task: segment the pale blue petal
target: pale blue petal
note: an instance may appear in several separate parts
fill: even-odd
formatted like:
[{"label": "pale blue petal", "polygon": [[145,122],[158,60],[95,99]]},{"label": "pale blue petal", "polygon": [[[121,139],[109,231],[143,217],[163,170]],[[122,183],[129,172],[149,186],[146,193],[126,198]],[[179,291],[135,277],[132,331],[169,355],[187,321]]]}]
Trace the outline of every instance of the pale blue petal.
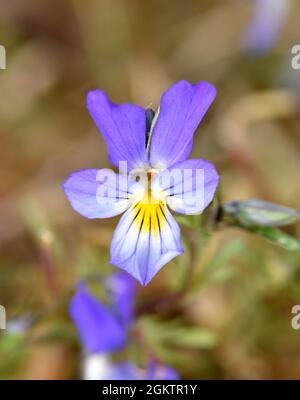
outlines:
[{"label": "pale blue petal", "polygon": [[106,218],[118,215],[128,209],[131,203],[130,197],[134,190],[139,184],[128,179],[124,176],[116,174],[111,170],[103,170],[89,169],[76,172],[70,175],[63,185],[64,192],[74,210],[80,214],[87,218]]},{"label": "pale blue petal", "polygon": [[191,159],[176,164],[171,168],[164,170],[157,175],[152,182],[151,187],[154,193],[164,192],[168,196],[167,203],[170,208],[179,213],[186,214],[199,214],[206,208],[213,199],[219,180],[219,176],[213,164],[205,160],[197,159]]}]

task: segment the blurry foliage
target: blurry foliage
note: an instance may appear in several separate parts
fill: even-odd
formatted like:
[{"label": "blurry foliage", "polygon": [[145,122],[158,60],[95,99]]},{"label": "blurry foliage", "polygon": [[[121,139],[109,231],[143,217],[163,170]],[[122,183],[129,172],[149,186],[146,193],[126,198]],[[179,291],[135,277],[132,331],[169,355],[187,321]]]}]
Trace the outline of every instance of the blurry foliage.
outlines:
[{"label": "blurry foliage", "polygon": [[[108,166],[105,144],[85,109],[85,94],[89,88],[101,87],[117,102],[133,102],[156,109],[161,93],[173,82],[182,78],[190,81],[209,80],[219,89],[216,101],[204,120],[194,141],[193,156],[206,158],[214,162],[221,176],[222,192],[203,217],[176,217],[182,228],[185,253],[167,265],[145,289],[139,291],[137,310],[138,319],[132,333],[132,340],[123,355],[141,363],[152,357],[171,364],[186,378],[300,378],[300,333],[291,329],[291,307],[300,302],[300,252],[295,238],[299,238],[299,223],[278,230],[274,225],[245,224],[245,208],[233,225],[244,225],[244,230],[215,224],[221,199],[227,203],[237,199],[257,198],[298,209],[300,196],[299,173],[300,165],[299,72],[290,69],[289,48],[300,39],[299,23],[300,7],[296,2],[279,41],[273,51],[264,57],[252,59],[240,50],[241,36],[250,18],[250,2],[231,1],[183,1],[93,0],[87,3],[74,0],[2,1],[0,5],[0,43],[7,47],[7,70],[0,72],[1,101],[0,106],[1,133],[0,204],[0,303],[6,306],[9,322],[24,316],[32,318],[33,324],[17,333],[9,330],[0,332],[0,378],[73,378],[79,376],[80,350],[75,330],[67,315],[68,302],[78,279],[88,280],[92,292],[105,299],[102,282],[115,268],[109,265],[109,245],[116,220],[86,220],[71,210],[64,196],[60,185],[72,170]],[[265,242],[259,235],[295,251],[290,252]],[[266,219],[265,211],[256,215]]]}]

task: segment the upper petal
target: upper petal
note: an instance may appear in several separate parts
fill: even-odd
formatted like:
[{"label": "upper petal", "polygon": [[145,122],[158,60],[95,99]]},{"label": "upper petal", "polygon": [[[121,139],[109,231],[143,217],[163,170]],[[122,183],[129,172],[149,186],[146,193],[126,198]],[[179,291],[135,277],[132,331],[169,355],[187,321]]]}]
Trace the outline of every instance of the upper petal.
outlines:
[{"label": "upper petal", "polygon": [[165,169],[156,176],[152,182],[151,187],[153,194],[158,197],[162,194],[167,197],[167,203],[170,208],[177,212],[184,214],[198,214],[202,212],[212,200],[218,184],[219,176],[213,164],[205,160],[197,159],[191,159],[176,164],[171,168]]},{"label": "upper petal", "polygon": [[177,162],[185,160],[191,152],[194,132],[216,96],[216,90],[214,86],[206,82],[202,81],[197,84],[193,85],[186,81],[180,81],[175,84],[162,95],[159,114],[152,133],[150,153],[150,162],[153,167],[169,167]]},{"label": "upper petal", "polygon": [[142,167],[148,164],[145,142],[146,142],[146,117],[145,110],[137,105],[129,104],[124,104],[118,105],[111,102],[105,93],[100,90],[89,91],[87,98],[87,107],[94,121],[101,132],[107,144],[109,159],[114,165],[118,167],[120,161],[126,161],[128,170]]},{"label": "upper petal", "polygon": [[137,203],[128,210],[121,218],[114,234],[111,245],[111,263],[126,271],[138,280],[142,285],[146,285],[163,266],[176,256],[183,252],[180,239],[180,228],[170,213],[165,206],[159,203],[155,204],[150,204]]},{"label": "upper petal", "polygon": [[89,169],[76,172],[70,175],[63,185],[64,192],[74,210],[85,217],[90,218],[105,218],[118,215],[126,210],[130,206],[131,198],[134,188],[140,187],[138,183],[134,182],[122,175],[117,174],[111,170],[105,169]]},{"label": "upper petal", "polygon": [[126,332],[124,328],[113,313],[93,296],[88,291],[82,283],[79,287],[77,292],[71,301],[69,309],[70,314],[78,330],[81,339],[84,345],[90,353],[101,352],[108,352],[117,350],[124,346],[126,341]]}]

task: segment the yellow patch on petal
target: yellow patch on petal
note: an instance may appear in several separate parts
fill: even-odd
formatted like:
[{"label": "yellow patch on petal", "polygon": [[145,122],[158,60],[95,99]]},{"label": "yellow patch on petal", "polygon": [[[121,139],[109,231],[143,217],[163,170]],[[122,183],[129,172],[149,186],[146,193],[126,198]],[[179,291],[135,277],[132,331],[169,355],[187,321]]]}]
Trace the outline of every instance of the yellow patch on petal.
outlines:
[{"label": "yellow patch on petal", "polygon": [[151,192],[151,182],[158,172],[157,170],[152,169],[147,171],[147,186],[142,196],[136,202],[133,208],[134,216],[132,224],[140,232],[145,233],[149,233],[155,237],[159,237],[161,231],[168,223],[165,216],[166,204],[166,194],[161,191],[157,191],[154,193]]},{"label": "yellow patch on petal", "polygon": [[134,208],[134,219],[133,223],[137,229],[139,229],[141,232],[150,233],[156,237],[160,235],[160,232],[164,227],[167,222],[165,217],[165,213],[164,211],[166,207],[163,201],[158,201],[147,195],[147,199],[144,199],[136,204]]}]

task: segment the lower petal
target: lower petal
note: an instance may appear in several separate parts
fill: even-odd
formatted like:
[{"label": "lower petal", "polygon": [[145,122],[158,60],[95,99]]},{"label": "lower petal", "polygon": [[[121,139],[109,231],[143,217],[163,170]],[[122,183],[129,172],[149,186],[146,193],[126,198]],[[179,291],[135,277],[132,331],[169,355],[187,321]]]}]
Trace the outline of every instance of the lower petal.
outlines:
[{"label": "lower petal", "polygon": [[183,252],[180,239],[180,228],[166,207],[162,202],[156,202],[148,204],[140,202],[130,208],[122,217],[115,231],[111,246],[111,263],[126,271],[134,277],[143,285],[147,285],[158,271],[167,263],[172,259]]}]

